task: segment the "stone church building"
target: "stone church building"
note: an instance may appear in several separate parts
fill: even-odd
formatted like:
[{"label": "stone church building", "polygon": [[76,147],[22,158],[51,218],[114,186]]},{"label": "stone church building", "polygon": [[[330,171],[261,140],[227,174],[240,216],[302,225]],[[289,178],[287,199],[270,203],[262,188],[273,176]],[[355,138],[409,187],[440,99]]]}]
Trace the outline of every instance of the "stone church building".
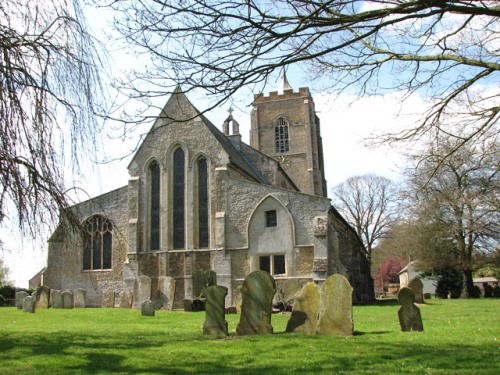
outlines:
[{"label": "stone church building", "polygon": [[373,283],[365,250],[358,236],[332,205],[327,196],[319,118],[316,114],[313,99],[307,87],[294,92],[284,79],[283,92],[272,92],[268,95],[255,95],[251,117],[250,146],[242,142],[238,123],[230,114],[220,130],[196,109],[179,88],[172,94],[128,166],[129,180],[128,185],[71,207],[82,223],[82,234],[71,239],[62,235],[61,225],[49,239],[48,260],[43,284],[56,289],[86,289],[88,306],[101,306],[104,293],[114,290],[116,294],[131,284],[124,282],[145,275],[151,277],[153,291],[160,276],[172,276],[176,281],[174,306],[181,306],[184,299],[193,298],[193,273],[198,270],[212,270],[216,272],[218,284],[228,287],[226,305],[236,305],[240,300],[239,288],[248,273],[261,269],[273,274],[279,288],[287,279],[322,283],[329,274],[340,273],[347,277],[354,289],[353,299],[357,304],[374,298]]}]

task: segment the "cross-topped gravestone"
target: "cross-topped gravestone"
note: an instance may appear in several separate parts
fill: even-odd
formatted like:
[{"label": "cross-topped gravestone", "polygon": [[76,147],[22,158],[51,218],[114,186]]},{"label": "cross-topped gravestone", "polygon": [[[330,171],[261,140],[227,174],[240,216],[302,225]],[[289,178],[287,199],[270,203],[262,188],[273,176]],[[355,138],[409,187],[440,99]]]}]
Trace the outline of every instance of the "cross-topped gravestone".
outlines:
[{"label": "cross-topped gravestone", "polygon": [[414,304],[415,300],[415,295],[414,291],[410,288],[406,287],[402,287],[398,293],[398,301],[401,306],[398,311],[398,315],[401,328],[401,331],[405,332],[410,331],[423,331],[423,325],[419,308]]},{"label": "cross-topped gravestone", "polygon": [[249,274],[244,281],[241,289],[242,301],[240,321],[236,329],[237,335],[250,335],[269,334],[273,333],[273,328],[271,324],[272,302],[276,290],[276,285],[272,276],[268,273],[264,271],[256,271]]},{"label": "cross-topped gravestone", "polygon": [[222,286],[213,285],[204,289],[204,293],[206,300],[205,308],[206,316],[203,326],[203,333],[206,335],[228,335],[228,324],[225,318],[225,296],[227,295],[228,289]]}]

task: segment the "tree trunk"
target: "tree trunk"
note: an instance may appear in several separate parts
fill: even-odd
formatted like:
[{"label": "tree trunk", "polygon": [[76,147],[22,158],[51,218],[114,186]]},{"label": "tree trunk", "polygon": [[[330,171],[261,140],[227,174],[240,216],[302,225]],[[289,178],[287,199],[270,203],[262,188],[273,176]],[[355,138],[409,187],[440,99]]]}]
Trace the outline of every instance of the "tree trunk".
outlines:
[{"label": "tree trunk", "polygon": [[465,294],[466,298],[474,298],[476,297],[474,289],[473,276],[472,270],[464,270],[463,273],[464,274]]}]

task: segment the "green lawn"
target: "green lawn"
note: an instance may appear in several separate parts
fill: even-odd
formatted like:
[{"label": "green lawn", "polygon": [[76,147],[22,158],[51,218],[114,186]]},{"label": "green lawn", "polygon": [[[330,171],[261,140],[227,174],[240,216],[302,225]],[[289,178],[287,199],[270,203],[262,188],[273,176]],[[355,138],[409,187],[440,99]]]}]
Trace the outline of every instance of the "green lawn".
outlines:
[{"label": "green lawn", "polygon": [[142,317],[139,310],[109,309],[38,310],[34,315],[12,308],[0,308],[0,374],[192,374],[362,374],[500,374],[500,300],[487,299],[473,300],[433,300],[421,308],[425,331],[421,333],[400,333],[397,315],[398,305],[387,303],[378,305],[354,307],[355,337],[306,336],[283,333],[288,319],[287,315],[273,315],[274,335],[237,337],[233,335],[240,315],[227,315],[231,335],[227,338],[208,337],[201,334],[205,313],[157,312],[155,317]]}]

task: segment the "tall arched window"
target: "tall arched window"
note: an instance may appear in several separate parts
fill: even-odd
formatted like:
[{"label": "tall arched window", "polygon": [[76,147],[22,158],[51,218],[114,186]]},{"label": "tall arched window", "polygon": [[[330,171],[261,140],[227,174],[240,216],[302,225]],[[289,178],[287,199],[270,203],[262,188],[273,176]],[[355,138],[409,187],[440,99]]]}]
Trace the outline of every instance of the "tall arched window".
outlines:
[{"label": "tall arched window", "polygon": [[150,178],[150,250],[160,250],[160,167],[157,162],[153,162],[150,166],[149,170]]},{"label": "tall arched window", "polygon": [[289,140],[288,123],[285,118],[279,117],[276,124],[275,129],[275,153],[284,153],[289,151]]},{"label": "tall arched window", "polygon": [[185,164],[183,149],[179,148],[174,152],[173,163],[173,247],[176,249],[180,249],[185,247]]},{"label": "tall arched window", "polygon": [[201,158],[198,163],[198,233],[199,237],[198,239],[200,248],[207,248],[209,245],[209,231],[208,198],[208,178],[207,161],[205,158]]},{"label": "tall arched window", "polygon": [[112,225],[110,221],[104,217],[99,215],[96,215],[86,220],[83,224],[83,270],[91,270],[112,269]]}]

